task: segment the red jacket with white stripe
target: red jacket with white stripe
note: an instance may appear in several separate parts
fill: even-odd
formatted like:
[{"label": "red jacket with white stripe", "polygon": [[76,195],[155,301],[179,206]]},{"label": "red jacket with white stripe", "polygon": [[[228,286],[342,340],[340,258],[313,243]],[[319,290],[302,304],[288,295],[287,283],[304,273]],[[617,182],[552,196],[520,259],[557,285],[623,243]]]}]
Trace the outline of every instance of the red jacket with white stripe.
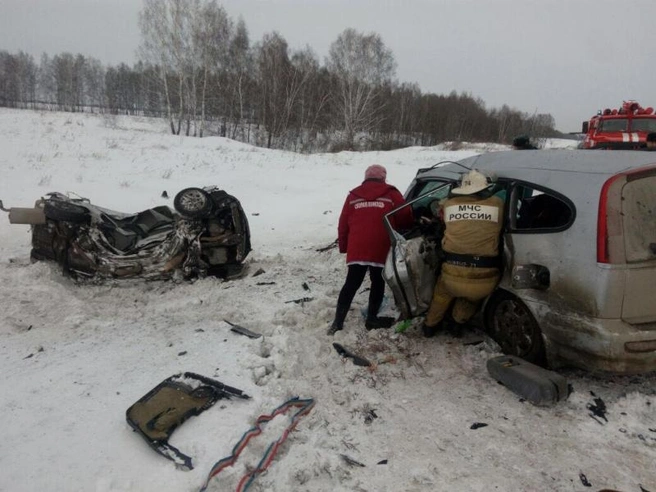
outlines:
[{"label": "red jacket with white stripe", "polygon": [[[395,187],[378,180],[365,180],[360,186],[350,191],[345,202],[339,219],[338,230],[338,238],[339,252],[347,254],[346,260],[347,264],[356,263],[383,266],[390,246],[390,239],[383,220],[384,216],[395,208],[405,203],[403,196]],[[413,221],[412,210],[408,207],[393,217],[392,223],[395,228],[402,227],[409,227]]]}]

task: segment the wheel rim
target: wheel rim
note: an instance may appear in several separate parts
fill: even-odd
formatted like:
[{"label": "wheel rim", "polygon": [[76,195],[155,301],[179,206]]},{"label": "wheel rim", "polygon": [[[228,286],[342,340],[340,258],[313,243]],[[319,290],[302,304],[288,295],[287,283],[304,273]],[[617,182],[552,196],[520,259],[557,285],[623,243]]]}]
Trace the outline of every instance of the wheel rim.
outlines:
[{"label": "wheel rim", "polygon": [[204,193],[200,190],[189,190],[183,194],[180,198],[180,203],[181,207],[190,212],[194,212],[201,211],[205,206],[207,202],[207,199]]},{"label": "wheel rim", "polygon": [[504,353],[519,356],[523,356],[529,353],[534,346],[536,334],[535,323],[530,313],[523,304],[511,299],[499,302],[494,314],[494,323],[495,337],[502,349]]}]

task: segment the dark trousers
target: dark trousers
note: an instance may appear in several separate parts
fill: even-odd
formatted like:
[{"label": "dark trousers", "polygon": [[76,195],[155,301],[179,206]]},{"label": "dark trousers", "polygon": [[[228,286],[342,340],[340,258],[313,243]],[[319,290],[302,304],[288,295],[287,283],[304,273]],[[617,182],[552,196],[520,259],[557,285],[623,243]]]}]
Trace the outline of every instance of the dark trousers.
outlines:
[{"label": "dark trousers", "polygon": [[370,275],[371,285],[368,304],[368,318],[371,319],[376,317],[381,306],[383,300],[385,285],[382,275],[383,268],[374,266],[355,264],[349,265],[346,280],[341,290],[338,298],[337,313],[336,320],[340,326],[344,319],[358,290],[362,284],[368,269]]}]

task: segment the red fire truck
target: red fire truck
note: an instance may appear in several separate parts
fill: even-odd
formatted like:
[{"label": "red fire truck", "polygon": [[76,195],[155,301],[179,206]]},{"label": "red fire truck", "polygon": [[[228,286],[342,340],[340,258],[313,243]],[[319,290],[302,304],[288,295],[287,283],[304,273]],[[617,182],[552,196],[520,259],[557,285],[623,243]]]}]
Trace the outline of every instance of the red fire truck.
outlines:
[{"label": "red fire truck", "polygon": [[656,131],[656,116],[652,107],[644,108],[635,100],[624,101],[619,109],[608,109],[601,110],[588,121],[583,122],[582,131],[586,136],[580,147],[586,149],[637,149],[645,147],[646,134]]}]

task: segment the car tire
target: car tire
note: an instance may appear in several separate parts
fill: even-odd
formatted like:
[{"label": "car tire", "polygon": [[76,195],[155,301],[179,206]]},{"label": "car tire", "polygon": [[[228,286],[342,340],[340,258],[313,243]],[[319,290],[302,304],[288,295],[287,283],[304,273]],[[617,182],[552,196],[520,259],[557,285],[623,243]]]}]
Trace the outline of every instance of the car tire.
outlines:
[{"label": "car tire", "polygon": [[212,201],[210,195],[205,191],[199,188],[188,188],[180,191],[174,198],[174,208],[182,215],[189,218],[199,218],[207,216],[212,211]]},{"label": "car tire", "polygon": [[529,309],[519,298],[504,290],[499,290],[488,301],[485,312],[485,324],[487,332],[495,342],[499,344],[503,353],[519,357],[529,362],[542,366],[546,366],[546,356],[544,343],[541,330],[538,323]]},{"label": "car tire", "polygon": [[89,211],[84,207],[67,201],[59,200],[49,200],[44,202],[44,213],[47,218],[54,220],[76,223],[87,223],[90,219]]}]

